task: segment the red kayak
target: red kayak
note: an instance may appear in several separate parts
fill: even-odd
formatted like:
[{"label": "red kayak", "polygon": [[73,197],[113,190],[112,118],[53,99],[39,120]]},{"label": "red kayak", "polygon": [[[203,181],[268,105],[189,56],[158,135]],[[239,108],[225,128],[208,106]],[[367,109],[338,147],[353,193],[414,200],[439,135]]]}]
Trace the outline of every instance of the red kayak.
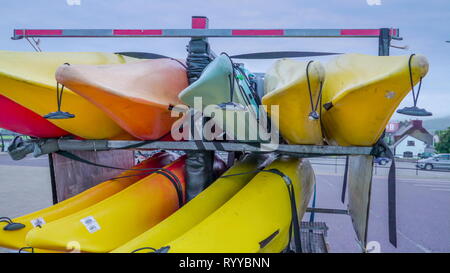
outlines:
[{"label": "red kayak", "polygon": [[42,138],[55,138],[67,135],[69,135],[69,133],[56,126],[39,115],[28,109],[5,97],[0,94],[0,127],[20,134]]}]

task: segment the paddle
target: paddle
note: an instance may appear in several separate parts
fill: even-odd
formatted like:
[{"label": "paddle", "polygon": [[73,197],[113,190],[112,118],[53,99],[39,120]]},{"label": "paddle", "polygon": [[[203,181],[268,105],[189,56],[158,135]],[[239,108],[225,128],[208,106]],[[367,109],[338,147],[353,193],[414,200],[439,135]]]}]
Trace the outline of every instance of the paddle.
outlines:
[{"label": "paddle", "polygon": [[297,51],[275,51],[271,52],[266,52],[252,53],[242,54],[230,56],[231,58],[240,59],[267,59],[288,58],[309,57],[317,56],[321,56],[332,55],[340,54],[342,53],[322,52],[317,52]]},{"label": "paddle", "polygon": [[[274,52],[269,52],[249,53],[230,56],[230,58],[241,59],[267,59],[288,58],[311,57],[315,56],[319,56],[336,55],[342,53],[324,52],[318,52],[296,51],[272,51]],[[142,59],[150,59],[171,58],[166,56],[158,54],[153,53],[141,52],[119,52],[115,53],[118,54],[130,57]]]}]

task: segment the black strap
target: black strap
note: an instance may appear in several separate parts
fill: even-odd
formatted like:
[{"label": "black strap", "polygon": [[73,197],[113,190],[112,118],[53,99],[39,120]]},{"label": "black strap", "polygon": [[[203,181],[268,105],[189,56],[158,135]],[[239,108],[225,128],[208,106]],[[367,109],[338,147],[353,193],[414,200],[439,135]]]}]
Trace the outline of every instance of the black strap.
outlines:
[{"label": "black strap", "polygon": [[388,179],[388,220],[389,240],[391,244],[395,247],[397,247],[397,227],[396,212],[396,183],[395,160],[394,156],[392,152],[388,146],[384,141],[382,136],[375,145],[371,153],[373,156],[377,157],[382,155],[391,159],[391,165],[389,170]]},{"label": "black strap", "polygon": [[180,208],[184,203],[184,199],[182,186],[180,181],[176,175],[171,171],[164,168],[156,168],[134,169],[122,168],[100,164],[87,160],[69,152],[65,151],[57,151],[56,153],[67,158],[83,163],[90,165],[92,165],[97,167],[113,169],[127,171],[133,171],[142,172],[150,174],[153,173],[157,173],[162,175],[166,177],[173,185],[177,191],[179,206]]},{"label": "black strap", "polygon": [[261,170],[265,172],[270,172],[278,175],[281,176],[285,183],[288,188],[289,196],[290,197],[291,209],[292,216],[290,230],[291,230],[290,235],[291,236],[293,231],[294,237],[294,251],[297,253],[302,253],[302,250],[300,234],[300,225],[298,217],[296,202],[295,197],[295,193],[292,181],[289,176],[288,176],[279,170],[277,169],[270,169],[266,170]]},{"label": "black strap", "polygon": [[279,233],[281,231],[278,229],[270,235],[268,237],[261,241],[259,243],[261,249],[268,245]]},{"label": "black strap", "polygon": [[397,247],[397,236],[396,205],[396,174],[395,159],[393,155],[391,150],[387,147],[387,152],[388,156],[391,160],[391,165],[389,170],[388,179],[388,208],[389,230],[389,240],[393,246]]},{"label": "black strap", "polygon": [[346,192],[348,176],[348,170],[349,160],[349,156],[346,156],[345,166],[343,182],[341,197],[341,202],[344,203],[345,201]]}]

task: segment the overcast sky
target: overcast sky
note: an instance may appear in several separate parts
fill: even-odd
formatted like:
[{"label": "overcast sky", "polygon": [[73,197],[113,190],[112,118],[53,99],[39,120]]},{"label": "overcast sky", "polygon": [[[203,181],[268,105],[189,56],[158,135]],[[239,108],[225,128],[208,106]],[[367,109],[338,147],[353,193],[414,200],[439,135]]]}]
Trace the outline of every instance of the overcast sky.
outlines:
[{"label": "overcast sky", "polygon": [[[10,39],[14,28],[189,28],[192,15],[202,15],[210,18],[210,28],[369,28],[392,27],[399,28],[404,41],[392,41],[396,45],[409,45],[408,51],[391,48],[391,55],[406,55],[417,53],[427,56],[430,63],[430,72],[424,80],[419,107],[425,107],[437,117],[450,116],[450,43],[445,43],[450,37],[450,0],[322,0],[318,1],[306,0],[191,0],[187,1],[177,0],[79,0],[81,5],[68,5],[76,0],[0,0],[0,50],[29,51],[33,50],[25,40],[14,41]],[[353,52],[377,55],[378,44],[376,39],[322,39],[283,39],[215,38],[210,41],[215,52],[225,51],[232,54],[276,50],[310,50],[348,53]],[[48,38],[41,41],[41,48],[45,51],[102,51],[106,52],[129,51],[143,51],[159,53],[175,57],[185,57],[185,49],[188,39],[176,38],[167,39],[157,38],[134,38],[112,39],[72,38],[64,39]],[[249,69],[255,72],[264,72],[274,60],[262,60],[246,62]],[[412,98],[409,94],[400,107],[412,104]],[[329,57],[314,58],[326,62]],[[396,119],[409,118],[395,114]]]}]

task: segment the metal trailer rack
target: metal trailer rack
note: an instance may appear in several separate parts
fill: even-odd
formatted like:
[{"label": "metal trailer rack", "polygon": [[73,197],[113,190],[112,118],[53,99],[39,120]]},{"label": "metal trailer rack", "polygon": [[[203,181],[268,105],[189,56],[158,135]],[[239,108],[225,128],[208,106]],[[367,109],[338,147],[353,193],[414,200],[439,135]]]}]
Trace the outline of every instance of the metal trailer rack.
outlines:
[{"label": "metal trailer rack", "polygon": [[[188,47],[188,52],[193,51],[211,56],[215,56],[214,52],[209,48],[208,37],[238,38],[244,37],[257,38],[373,38],[378,39],[378,56],[388,56],[391,40],[402,40],[399,34],[399,29],[395,28],[365,29],[208,29],[209,22],[207,17],[201,16],[192,16],[191,29],[14,29],[12,40],[17,40],[25,38],[32,43],[36,43],[35,38],[102,38],[191,38]],[[373,162],[373,157],[376,153],[377,147],[356,147],[301,145],[288,145],[280,144],[273,152],[284,154],[291,154],[303,157],[336,156],[350,156],[350,164],[345,174],[348,178],[348,210],[340,210],[324,208],[308,208],[308,212],[322,213],[345,214],[350,215],[362,251],[366,251],[368,221]],[[236,152],[262,152],[259,145],[252,143],[243,143],[196,141],[171,142],[161,141],[127,141],[58,139],[56,144],[59,150],[66,151],[107,151],[124,149],[151,150],[155,149],[168,150],[179,150],[201,152],[215,151]],[[303,252],[328,252],[325,238],[328,228],[324,222],[302,222],[301,233]],[[50,156],[50,165],[52,184],[55,184],[53,164]],[[352,157],[357,163],[357,167],[352,167]]]}]

